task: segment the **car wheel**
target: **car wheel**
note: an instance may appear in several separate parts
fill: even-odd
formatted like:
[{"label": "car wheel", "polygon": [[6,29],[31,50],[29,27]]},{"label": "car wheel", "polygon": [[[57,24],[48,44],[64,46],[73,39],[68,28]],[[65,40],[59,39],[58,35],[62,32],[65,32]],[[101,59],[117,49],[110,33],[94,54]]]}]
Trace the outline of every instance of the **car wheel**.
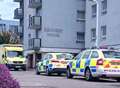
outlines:
[{"label": "car wheel", "polygon": [[27,70],[26,66],[22,68],[24,69],[22,70],[26,71]]},{"label": "car wheel", "polygon": [[73,76],[70,71],[70,68],[67,68],[67,75],[66,73],[67,78],[73,78]]},{"label": "car wheel", "polygon": [[85,78],[87,81],[91,81],[93,78],[89,68],[87,68],[85,72]]},{"label": "car wheel", "polygon": [[18,68],[14,68],[15,71],[18,71],[20,69]]},{"label": "car wheel", "polygon": [[116,82],[120,82],[120,78],[115,79],[118,81]]},{"label": "car wheel", "polygon": [[48,67],[46,67],[46,75],[48,76],[52,75],[51,74]]},{"label": "car wheel", "polygon": [[39,75],[40,75],[40,73],[38,69],[38,67],[36,67],[36,74]]},{"label": "car wheel", "polygon": [[61,73],[57,73],[59,77],[60,75],[61,77]]}]

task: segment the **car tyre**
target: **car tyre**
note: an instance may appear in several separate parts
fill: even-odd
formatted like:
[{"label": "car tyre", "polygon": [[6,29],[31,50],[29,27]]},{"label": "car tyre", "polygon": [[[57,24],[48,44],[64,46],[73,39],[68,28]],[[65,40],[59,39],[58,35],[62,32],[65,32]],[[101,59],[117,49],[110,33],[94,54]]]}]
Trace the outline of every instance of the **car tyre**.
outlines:
[{"label": "car tyre", "polygon": [[120,82],[120,78],[115,79],[118,81],[116,82]]},{"label": "car tyre", "polygon": [[73,75],[71,73],[70,68],[67,68],[67,75],[66,73],[67,78],[73,78]]},{"label": "car tyre", "polygon": [[36,74],[39,75],[40,75],[40,71],[39,73],[38,69],[36,69]]},{"label": "car tyre", "polygon": [[61,77],[61,73],[57,73],[59,77],[60,75]]},{"label": "car tyre", "polygon": [[22,70],[26,71],[27,70],[26,66],[22,68],[24,69]]},{"label": "car tyre", "polygon": [[46,72],[45,72],[47,76],[50,76],[51,74],[48,67],[46,67]]},{"label": "car tyre", "polygon": [[88,81],[94,80],[93,79],[91,72],[89,68],[87,68],[85,72],[85,79]]}]

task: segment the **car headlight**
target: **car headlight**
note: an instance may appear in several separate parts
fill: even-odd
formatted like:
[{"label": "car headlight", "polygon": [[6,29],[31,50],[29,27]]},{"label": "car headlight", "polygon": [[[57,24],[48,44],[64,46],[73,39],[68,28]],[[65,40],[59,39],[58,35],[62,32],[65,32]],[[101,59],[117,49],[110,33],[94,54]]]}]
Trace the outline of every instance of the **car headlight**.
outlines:
[{"label": "car headlight", "polygon": [[13,64],[13,61],[8,61],[8,64]]},{"label": "car headlight", "polygon": [[27,60],[24,60],[23,63],[26,64],[27,64]]}]

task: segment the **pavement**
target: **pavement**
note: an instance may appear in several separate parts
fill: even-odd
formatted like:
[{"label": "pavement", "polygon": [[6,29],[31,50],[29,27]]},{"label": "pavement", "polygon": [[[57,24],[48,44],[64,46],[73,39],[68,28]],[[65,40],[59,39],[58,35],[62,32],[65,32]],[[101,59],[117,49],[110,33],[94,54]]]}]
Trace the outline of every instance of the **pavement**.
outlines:
[{"label": "pavement", "polygon": [[120,82],[116,82],[115,80],[106,80],[102,79],[99,81],[95,81],[89,82],[84,79],[85,78],[79,77],[75,77],[72,79],[68,79],[64,76],[66,75],[60,76],[55,75],[51,76],[45,76],[44,74],[42,75],[36,75],[34,70],[29,70],[31,71],[11,71],[12,76],[20,83],[21,88],[120,88]]}]

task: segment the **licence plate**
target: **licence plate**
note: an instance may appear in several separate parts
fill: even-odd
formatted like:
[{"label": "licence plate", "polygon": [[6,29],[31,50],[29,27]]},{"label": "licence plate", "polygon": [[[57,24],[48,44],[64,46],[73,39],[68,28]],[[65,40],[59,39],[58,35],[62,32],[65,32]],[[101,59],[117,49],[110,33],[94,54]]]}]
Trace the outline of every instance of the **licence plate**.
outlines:
[{"label": "licence plate", "polygon": [[21,68],[21,66],[14,66],[17,68]]}]

